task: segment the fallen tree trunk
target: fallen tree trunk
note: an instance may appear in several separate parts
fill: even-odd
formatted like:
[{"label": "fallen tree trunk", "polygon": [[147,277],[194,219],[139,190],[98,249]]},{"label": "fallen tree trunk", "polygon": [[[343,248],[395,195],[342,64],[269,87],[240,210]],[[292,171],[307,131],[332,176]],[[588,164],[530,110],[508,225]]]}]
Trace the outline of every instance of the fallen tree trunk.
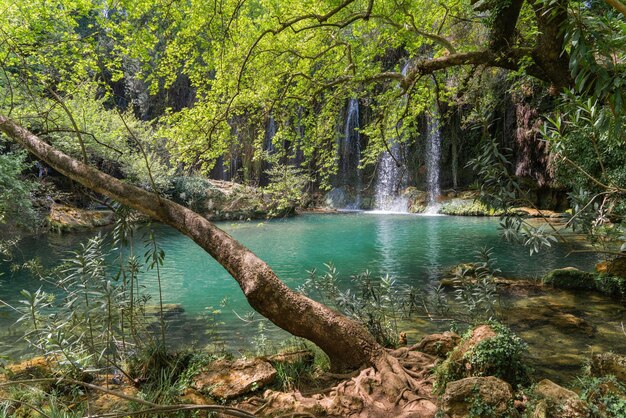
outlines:
[{"label": "fallen tree trunk", "polygon": [[384,356],[384,350],[363,326],[339,313],[288,288],[275,274],[268,265],[247,248],[203,217],[189,209],[153,193],[121,181],[79,161],[59,151],[7,117],[0,115],[0,130],[21,145],[33,155],[64,175],[92,190],[108,197],[173,227],[193,240],[223,266],[238,283],[251,306],[262,315],[281,328],[296,336],[304,338],[316,344],[329,356],[333,370],[355,370],[362,366],[372,366]]}]

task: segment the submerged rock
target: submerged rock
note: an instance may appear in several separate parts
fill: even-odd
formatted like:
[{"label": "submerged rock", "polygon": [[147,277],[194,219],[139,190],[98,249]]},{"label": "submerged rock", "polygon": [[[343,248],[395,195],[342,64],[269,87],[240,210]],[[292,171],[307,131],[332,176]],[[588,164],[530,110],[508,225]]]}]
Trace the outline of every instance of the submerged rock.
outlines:
[{"label": "submerged rock", "polygon": [[[163,315],[164,319],[169,319],[183,314],[185,311],[184,307],[180,304],[174,303],[167,303],[162,305]],[[150,316],[159,317],[161,312],[161,305],[148,305],[144,307],[144,311],[146,316]]]},{"label": "submerged rock", "polygon": [[192,379],[192,384],[195,389],[209,394],[215,398],[229,399],[234,398],[259,389],[272,382],[277,373],[273,366],[268,362],[259,359],[249,360],[240,359],[236,361],[220,360],[211,363]]},{"label": "submerged rock", "polygon": [[583,334],[589,337],[593,337],[596,332],[595,327],[584,318],[577,315],[579,313],[570,307],[560,305],[548,302],[536,303],[526,306],[520,306],[515,308],[515,315],[509,318],[510,323],[519,329],[527,330],[537,328],[545,325],[549,325],[565,333],[576,333]]},{"label": "submerged rock", "polygon": [[517,412],[512,408],[513,400],[513,393],[511,385],[504,381],[492,376],[485,377],[470,377],[448,383],[446,390],[442,398],[442,410],[452,418],[458,418],[472,416],[480,416],[478,411],[474,411],[471,409],[477,405],[485,406],[493,409],[496,416],[516,416]]}]

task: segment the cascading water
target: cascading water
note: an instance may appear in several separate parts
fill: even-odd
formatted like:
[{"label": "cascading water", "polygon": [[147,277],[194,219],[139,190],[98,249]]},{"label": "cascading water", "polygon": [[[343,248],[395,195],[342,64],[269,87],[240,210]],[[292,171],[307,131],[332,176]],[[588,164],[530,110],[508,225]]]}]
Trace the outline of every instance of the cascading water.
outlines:
[{"label": "cascading water", "polygon": [[339,146],[340,165],[339,180],[343,186],[348,185],[352,185],[355,191],[353,198],[346,198],[348,201],[343,205],[347,209],[359,209],[361,204],[362,173],[359,167],[361,156],[361,142],[359,130],[360,127],[359,122],[359,100],[354,98],[349,100],[346,112],[346,118],[343,137],[340,141]]},{"label": "cascading water", "polygon": [[439,123],[439,117],[436,104],[433,108],[433,114],[427,116],[427,141],[426,158],[427,180],[426,184],[428,196],[427,207],[424,213],[429,214],[437,214],[440,206],[438,200],[440,194],[440,184],[439,180],[440,174],[441,146],[441,135]]},{"label": "cascading water", "polygon": [[276,134],[277,130],[275,121],[273,117],[270,117],[267,124],[266,129],[264,140],[264,150],[269,153],[273,153],[275,149],[273,139]]},{"label": "cascading water", "polygon": [[[377,211],[392,212],[399,212],[403,213],[408,211],[408,199],[398,194],[401,189],[406,186],[407,182],[405,166],[402,161],[401,150],[400,145],[395,138],[390,145],[390,149],[382,154],[378,165],[376,185],[375,186],[375,204],[374,206]],[[402,74],[406,75],[409,63],[408,61],[402,69]]]},{"label": "cascading water", "polygon": [[[270,155],[275,153],[274,139],[277,131],[276,123],[273,117],[271,115],[267,122],[265,129],[265,134],[263,140],[263,150],[265,154]],[[272,164],[264,158],[261,164],[261,170],[259,179],[259,183],[261,186],[265,186],[269,184],[269,178],[267,172],[272,166]]]},{"label": "cascading water", "polygon": [[400,158],[400,145],[395,142],[391,145],[390,152],[384,152],[379,162],[377,174],[377,179],[375,187],[375,209],[379,211],[394,212],[407,212],[408,208],[408,199],[398,195],[399,191],[406,185],[406,176]]}]

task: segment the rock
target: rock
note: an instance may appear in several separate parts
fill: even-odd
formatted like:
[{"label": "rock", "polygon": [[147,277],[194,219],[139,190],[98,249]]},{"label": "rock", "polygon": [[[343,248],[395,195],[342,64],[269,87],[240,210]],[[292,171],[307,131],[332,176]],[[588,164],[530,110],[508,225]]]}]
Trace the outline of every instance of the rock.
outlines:
[{"label": "rock", "polygon": [[426,208],[428,204],[428,192],[419,190],[414,187],[408,187],[401,191],[401,196],[407,199],[408,205],[408,212],[413,213],[422,213]]},{"label": "rock", "polygon": [[307,365],[312,365],[314,361],[314,353],[308,350],[300,350],[300,351],[281,353],[264,358],[262,359],[274,363],[280,363],[292,365],[292,364],[303,363]]},{"label": "rock", "polygon": [[52,229],[60,231],[68,231],[88,228],[92,228],[109,225],[114,222],[114,213],[109,210],[91,210],[81,209],[69,206],[57,204],[53,204],[48,217],[49,224]]},{"label": "rock", "polygon": [[444,358],[455,348],[461,339],[458,334],[451,332],[445,332],[442,334],[434,334],[425,336],[415,347],[419,351],[432,355]]},{"label": "rock", "polygon": [[534,392],[538,397],[547,401],[544,409],[547,412],[546,417],[559,417],[568,418],[587,417],[590,413],[589,407],[581,400],[575,392],[562,387],[547,379],[544,379],[535,386]]},{"label": "rock", "polygon": [[454,352],[453,355],[458,358],[463,358],[466,354],[468,352],[475,347],[481,342],[485,340],[490,339],[496,336],[496,333],[490,325],[481,325],[475,328],[474,328],[470,337],[461,343]]},{"label": "rock", "polygon": [[202,395],[200,392],[195,389],[191,388],[186,388],[183,393],[181,397],[182,403],[198,405],[208,405],[215,404],[215,402],[207,397]]},{"label": "rock", "polygon": [[477,377],[492,376],[503,379],[515,387],[528,382],[528,371],[522,359],[527,349],[526,344],[507,327],[497,323],[478,326],[465,336],[444,362],[437,366],[436,373],[437,378],[436,387],[441,391],[449,381],[457,380],[468,377]]},{"label": "rock", "polygon": [[565,313],[559,312],[550,318],[550,323],[556,327],[564,331],[568,331],[579,332],[591,337],[595,335],[595,329],[593,325],[592,325],[584,319],[576,316],[570,313]]},{"label": "rock", "polygon": [[616,276],[626,278],[626,257],[622,256],[610,260],[602,262],[596,265],[596,270],[601,273],[605,273],[612,276]]},{"label": "rock", "polygon": [[10,364],[5,367],[7,377],[11,380],[21,380],[43,378],[48,378],[53,376],[52,367],[56,360],[42,356],[38,356],[18,363]]},{"label": "rock", "polygon": [[568,216],[566,213],[560,212],[556,212],[551,210],[543,209],[539,209],[527,207],[517,207],[511,209],[511,211],[521,216],[535,218],[546,218],[555,219],[564,218]]},{"label": "rock", "polygon": [[562,387],[553,382],[548,379],[544,379],[535,386],[535,393],[541,397],[549,400],[555,403],[561,404],[562,403],[569,399],[578,398],[578,395],[574,392],[568,389]]},{"label": "rock", "polygon": [[488,207],[484,204],[476,199],[460,198],[454,198],[442,203],[439,213],[448,215],[471,216],[498,216],[504,213],[500,210],[496,210]]},{"label": "rock", "polygon": [[[458,418],[470,416],[472,403],[478,404],[493,408],[496,416],[514,416],[518,413],[512,408],[513,400],[513,393],[511,385],[493,376],[486,377],[470,377],[448,383],[444,394],[442,398],[442,410],[452,418]],[[472,416],[477,416],[475,410]]]},{"label": "rock", "polygon": [[591,358],[590,369],[591,376],[600,377],[608,375],[612,375],[620,382],[626,385],[626,356],[616,354],[608,352],[604,353],[593,354]]},{"label": "rock", "polygon": [[578,269],[573,267],[565,267],[567,268],[556,269],[551,271],[544,276],[542,280],[543,284],[552,286],[557,288],[583,290],[595,290],[596,288],[593,274]]},{"label": "rock", "polygon": [[[95,398],[92,402],[93,413],[104,413],[114,411],[127,410],[130,403],[130,401],[111,394],[97,391],[94,391]],[[138,397],[138,389],[132,386],[123,386],[121,387],[109,388],[117,392],[121,392],[129,396]]]},{"label": "rock", "polygon": [[259,359],[249,360],[240,359],[236,361],[222,360],[218,360],[210,364],[192,379],[192,384],[195,389],[209,394],[217,398],[228,399],[234,398],[261,388],[272,382],[277,372],[270,363]]}]

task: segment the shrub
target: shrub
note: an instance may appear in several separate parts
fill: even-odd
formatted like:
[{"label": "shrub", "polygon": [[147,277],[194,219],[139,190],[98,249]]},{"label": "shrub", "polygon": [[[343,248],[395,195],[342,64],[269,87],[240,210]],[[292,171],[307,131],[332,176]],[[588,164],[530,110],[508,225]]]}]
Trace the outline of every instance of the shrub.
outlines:
[{"label": "shrub", "polygon": [[580,398],[588,403],[594,416],[617,417],[621,417],[626,416],[626,386],[618,381],[613,376],[593,377],[587,376],[579,379],[577,385],[580,390]]},{"label": "shrub", "polygon": [[200,177],[186,176],[179,176],[170,178],[170,184],[167,189],[166,193],[171,199],[180,204],[186,206],[195,211],[203,211],[205,203],[209,197],[211,192],[217,190],[210,182]]},{"label": "shrub", "polygon": [[511,384],[514,388],[527,385],[529,381],[529,370],[524,361],[525,355],[528,349],[527,344],[507,327],[495,321],[491,321],[487,324],[496,335],[484,338],[473,345],[468,343],[472,337],[476,328],[468,330],[460,343],[444,362],[437,366],[435,370],[436,381],[435,386],[437,391],[443,392],[447,383],[468,377],[474,377],[495,376]]}]

